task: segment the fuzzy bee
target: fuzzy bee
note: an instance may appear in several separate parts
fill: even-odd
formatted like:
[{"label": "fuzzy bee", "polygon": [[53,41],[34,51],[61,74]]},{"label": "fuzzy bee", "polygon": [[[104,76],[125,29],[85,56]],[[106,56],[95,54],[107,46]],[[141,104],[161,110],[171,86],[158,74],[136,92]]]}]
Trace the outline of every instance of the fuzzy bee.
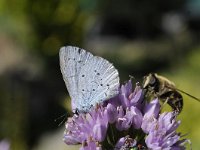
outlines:
[{"label": "fuzzy bee", "polygon": [[174,83],[166,78],[155,73],[151,73],[144,77],[143,86],[143,87],[145,94],[145,95],[149,95],[152,96],[157,97],[162,101],[165,103],[168,103],[174,111],[178,114],[182,111],[183,105],[183,98],[180,92],[185,94],[196,100],[200,102],[200,99],[197,98],[181,90],[176,88]]}]

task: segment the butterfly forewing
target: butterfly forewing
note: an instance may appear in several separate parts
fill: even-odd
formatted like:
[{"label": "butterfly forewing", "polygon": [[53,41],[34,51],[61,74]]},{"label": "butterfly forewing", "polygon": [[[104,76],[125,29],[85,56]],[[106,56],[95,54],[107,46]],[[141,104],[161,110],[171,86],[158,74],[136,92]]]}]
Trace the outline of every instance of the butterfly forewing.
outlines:
[{"label": "butterfly forewing", "polygon": [[72,99],[72,100],[76,99],[77,95],[78,95],[77,86],[77,79],[81,69],[89,59],[90,59],[94,56],[91,53],[87,52],[84,50],[77,47],[68,46],[66,47],[62,47],[59,54],[60,56],[60,66],[63,77],[64,80],[70,96]]},{"label": "butterfly forewing", "polygon": [[60,61],[61,71],[69,93],[72,100],[73,109],[77,109],[80,111],[89,111],[90,107],[94,105],[110,98],[118,94],[119,81],[119,77],[118,72],[111,63],[104,59],[100,57],[94,56],[90,53],[82,49],[75,47],[68,46],[61,48],[60,53]]}]

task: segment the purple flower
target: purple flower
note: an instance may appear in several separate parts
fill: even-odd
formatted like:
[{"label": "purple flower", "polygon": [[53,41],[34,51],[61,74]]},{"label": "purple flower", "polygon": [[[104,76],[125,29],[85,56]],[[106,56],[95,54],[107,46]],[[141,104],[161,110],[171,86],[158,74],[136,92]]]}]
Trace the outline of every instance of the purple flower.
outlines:
[{"label": "purple flower", "polygon": [[180,134],[176,132],[177,127],[180,125],[180,121],[176,121],[176,119],[173,112],[164,112],[166,113],[162,113],[159,117],[154,123],[150,129],[145,141],[148,148],[153,149],[161,149],[170,150],[174,148],[177,148],[185,141],[181,142],[179,141],[181,137],[180,138]]},{"label": "purple flower", "polygon": [[117,108],[113,105],[109,103],[108,103],[107,107],[108,119],[109,123],[111,123],[111,124],[115,122],[116,121],[118,116],[118,112]]},{"label": "purple flower", "polygon": [[119,107],[119,114],[117,118],[116,127],[119,131],[126,130],[132,126],[136,129],[139,129],[142,123],[142,120],[143,116],[139,109],[138,110],[135,106],[131,106],[133,107],[128,108],[125,110],[122,109],[122,107]]},{"label": "purple flower", "polygon": [[140,149],[161,150],[167,150],[171,149],[176,150],[181,150],[185,149],[185,144],[191,142],[186,139],[181,139],[181,134],[176,132],[176,130],[181,122],[176,120],[176,114],[173,112],[166,112],[161,114],[161,107],[157,98],[149,102],[146,99],[140,86],[137,85],[133,91],[131,81],[130,79],[126,84],[121,86],[119,89],[119,94],[115,97],[101,104],[92,108],[88,113],[84,113],[76,114],[72,117],[67,119],[69,120],[66,123],[66,129],[64,135],[64,140],[66,144],[82,144],[81,150],[96,150],[109,149],[124,150],[128,150],[132,148]]},{"label": "purple flower", "polygon": [[144,109],[144,114],[145,112],[143,119],[141,127],[144,132],[147,133],[149,132],[156,122],[156,120],[159,114],[160,110],[160,105],[158,99],[154,99],[156,100],[152,100],[148,105],[147,103]]},{"label": "purple flower", "polygon": [[106,102],[107,105],[107,102],[113,104],[115,106],[122,106],[124,110],[125,109],[128,107],[135,106],[140,106],[142,102],[142,90],[140,86],[136,85],[136,87],[134,91],[132,91],[132,84],[130,79],[124,86],[123,84],[119,90],[119,95]]},{"label": "purple flower", "polygon": [[139,109],[135,108],[137,107],[132,106],[131,108],[132,118],[132,124],[135,129],[139,129],[141,127],[143,116]]},{"label": "purple flower", "polygon": [[136,129],[139,129],[141,127],[143,116],[141,112],[137,107],[133,106],[132,105],[129,109],[128,107],[124,110],[122,106],[117,107],[117,108],[112,105],[113,104],[108,104],[107,106],[107,110],[108,122],[112,124],[115,123],[116,125],[116,127],[119,131],[126,130],[132,126],[133,127]]},{"label": "purple flower", "polygon": [[92,113],[83,114],[79,114],[79,116],[75,115],[71,118],[70,117],[66,123],[66,129],[64,135],[64,142],[67,144],[90,143],[90,141],[98,142],[102,142],[104,139],[105,138],[108,124],[107,112],[108,111],[101,107],[97,108],[99,109],[94,109],[90,112]]}]

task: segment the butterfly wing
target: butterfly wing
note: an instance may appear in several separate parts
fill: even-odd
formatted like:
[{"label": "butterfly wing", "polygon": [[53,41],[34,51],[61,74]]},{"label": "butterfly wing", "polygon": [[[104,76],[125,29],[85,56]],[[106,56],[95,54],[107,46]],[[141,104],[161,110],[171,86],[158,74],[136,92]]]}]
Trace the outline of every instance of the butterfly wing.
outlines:
[{"label": "butterfly wing", "polygon": [[68,47],[63,47],[61,48],[59,53],[60,61],[60,67],[63,77],[65,83],[70,96],[72,100],[72,109],[74,110],[76,107],[74,103],[75,99],[76,100],[79,93],[78,92],[78,76],[80,73],[81,68],[86,64],[88,60],[92,58],[93,56],[91,53],[87,52],[84,50],[77,47],[67,46]]},{"label": "butterfly wing", "polygon": [[101,57],[93,56],[82,68],[79,75],[78,82],[78,92],[81,93],[78,97],[79,101],[77,101],[77,108],[80,110],[87,111],[91,108],[90,107],[102,102],[118,94],[119,82],[119,77],[117,69],[109,62]]},{"label": "butterfly wing", "polygon": [[72,100],[72,109],[77,109],[80,111],[85,112],[89,110],[93,106],[118,94],[119,81],[119,77],[118,72],[112,64],[106,60],[100,57],[94,56],[90,53],[82,49],[75,47],[68,46],[61,48],[60,53],[60,61],[61,71],[63,75],[64,80],[70,96]]}]

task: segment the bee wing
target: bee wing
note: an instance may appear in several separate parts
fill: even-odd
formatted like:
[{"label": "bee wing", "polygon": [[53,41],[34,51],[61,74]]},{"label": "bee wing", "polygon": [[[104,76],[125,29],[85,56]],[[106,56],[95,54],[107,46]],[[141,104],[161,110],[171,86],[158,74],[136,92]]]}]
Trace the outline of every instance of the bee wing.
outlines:
[{"label": "bee wing", "polygon": [[198,101],[199,103],[200,101],[200,99],[182,90],[176,88],[176,90],[187,95],[188,96]]},{"label": "bee wing", "polygon": [[196,100],[199,102],[200,102],[200,99],[182,90],[177,88],[173,87],[166,86],[167,88],[178,91]]}]

